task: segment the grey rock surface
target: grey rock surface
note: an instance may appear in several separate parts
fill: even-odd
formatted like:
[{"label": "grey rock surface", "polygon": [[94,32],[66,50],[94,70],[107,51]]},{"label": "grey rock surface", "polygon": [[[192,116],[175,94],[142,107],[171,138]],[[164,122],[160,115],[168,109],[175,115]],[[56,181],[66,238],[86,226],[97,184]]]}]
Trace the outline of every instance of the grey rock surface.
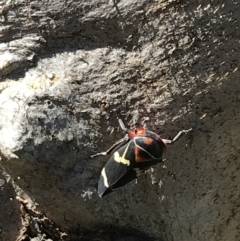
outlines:
[{"label": "grey rock surface", "polygon": [[[238,241],[240,233],[239,223],[240,219],[238,202],[240,191],[239,184],[240,152],[239,143],[240,95],[239,72],[239,3],[235,1],[144,1],[123,0],[119,1],[30,1],[0,1],[0,135],[1,164],[14,181],[36,204],[35,209],[42,213],[70,236],[89,230],[96,235],[101,231],[118,230],[124,233],[132,229],[133,241],[137,231],[155,239],[167,241],[218,240]],[[179,130],[192,127],[194,131],[169,148],[166,156],[167,161],[150,169],[139,180],[139,184],[130,183],[102,200],[96,195],[96,186],[101,170],[108,158],[89,159],[90,155],[107,148],[123,135],[112,110],[120,107],[123,121],[129,125],[138,120],[163,137],[174,136]],[[8,215],[4,213],[4,219],[0,219],[0,226],[4,227],[11,222],[13,230],[19,230],[19,221],[12,222]],[[131,236],[114,236],[109,235],[101,240],[129,240]],[[6,203],[10,190],[4,193],[0,203]],[[8,231],[4,230],[0,235],[3,240],[7,240]],[[8,240],[15,240],[13,231]],[[33,235],[32,240],[37,240],[40,236]],[[21,198],[22,194],[16,191],[15,195]],[[142,234],[143,241],[149,239]]]}]

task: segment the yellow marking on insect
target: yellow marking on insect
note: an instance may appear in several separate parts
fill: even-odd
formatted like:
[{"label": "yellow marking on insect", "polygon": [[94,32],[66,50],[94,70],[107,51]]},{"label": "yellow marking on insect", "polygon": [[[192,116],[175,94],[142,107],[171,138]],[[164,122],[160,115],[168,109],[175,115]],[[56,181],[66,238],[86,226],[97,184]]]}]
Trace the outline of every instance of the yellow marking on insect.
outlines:
[{"label": "yellow marking on insect", "polygon": [[114,160],[119,163],[121,163],[128,166],[130,165],[130,161],[126,159],[125,160],[125,156],[128,150],[129,144],[128,145],[125,150],[122,156],[120,156],[119,152],[116,151],[114,154]]},{"label": "yellow marking on insect", "polygon": [[114,155],[114,160],[119,163],[121,163],[128,166],[130,165],[130,161],[124,158],[124,156],[120,156],[118,152],[115,152]]},{"label": "yellow marking on insect", "polygon": [[101,174],[103,178],[104,184],[106,187],[110,187],[109,186],[107,178],[105,170],[105,168],[103,168]]}]

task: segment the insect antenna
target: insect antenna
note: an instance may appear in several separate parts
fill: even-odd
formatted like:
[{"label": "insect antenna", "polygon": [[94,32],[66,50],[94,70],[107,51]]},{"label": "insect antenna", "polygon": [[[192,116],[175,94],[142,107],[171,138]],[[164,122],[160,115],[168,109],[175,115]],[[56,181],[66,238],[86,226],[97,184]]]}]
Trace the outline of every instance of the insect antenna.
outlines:
[{"label": "insect antenna", "polygon": [[125,126],[123,122],[119,117],[117,113],[116,109],[112,110],[115,112],[117,119],[121,128],[124,132],[128,132],[128,130]]}]

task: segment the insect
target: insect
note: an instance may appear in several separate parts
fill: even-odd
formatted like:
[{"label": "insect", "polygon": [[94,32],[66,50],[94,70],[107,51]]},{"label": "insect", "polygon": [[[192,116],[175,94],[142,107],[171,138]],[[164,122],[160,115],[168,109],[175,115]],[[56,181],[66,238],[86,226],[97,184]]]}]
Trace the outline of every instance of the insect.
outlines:
[{"label": "insect", "polygon": [[175,142],[183,133],[187,133],[193,129],[183,130],[178,133],[172,140],[165,139],[161,139],[157,134],[151,131],[147,130],[137,123],[135,125],[135,130],[131,130],[126,128],[123,122],[116,113],[119,124],[122,130],[127,133],[125,137],[119,140],[106,151],[105,152],[101,152],[91,156],[91,158],[102,155],[104,156],[110,154],[114,149],[118,148],[113,154],[104,167],[101,172],[100,179],[98,183],[98,193],[100,198],[112,192],[113,190],[123,186],[135,179],[147,169],[153,165],[163,161],[162,155],[166,150],[166,145]]}]

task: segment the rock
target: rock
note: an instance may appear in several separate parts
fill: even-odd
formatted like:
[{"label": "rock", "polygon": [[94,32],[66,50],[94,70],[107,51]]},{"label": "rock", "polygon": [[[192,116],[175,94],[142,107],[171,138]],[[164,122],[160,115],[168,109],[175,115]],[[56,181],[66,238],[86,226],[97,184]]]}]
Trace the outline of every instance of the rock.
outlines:
[{"label": "rock", "polygon": [[33,63],[35,54],[38,52],[41,47],[41,42],[45,42],[44,41],[41,37],[30,37],[30,36],[18,40],[14,40],[10,42],[6,43],[1,43],[0,46],[0,52],[1,56],[0,63],[0,77],[6,76],[8,74],[13,73],[17,70],[21,68],[25,68],[29,65]]},{"label": "rock", "polygon": [[[13,199],[19,195],[18,186],[34,205],[28,220],[35,220],[34,212],[43,213],[53,226],[61,230],[51,237],[45,236],[47,231],[40,229],[32,236],[25,229],[21,234],[33,239],[41,238],[54,240],[62,232],[77,239],[82,236],[88,240],[142,240],[238,240],[239,232],[238,224],[239,170],[239,113],[238,103],[240,90],[239,81],[239,28],[238,24],[239,4],[234,2],[199,3],[195,1],[138,1],[128,0],[95,2],[52,1],[48,2],[18,0],[13,3],[8,0],[0,4],[1,23],[0,34],[2,56],[0,60],[1,73],[0,92],[0,143],[1,165],[16,185],[12,190]],[[180,130],[192,127],[194,131],[169,148],[166,155],[167,161],[152,168],[139,178],[139,184],[131,183],[103,199],[97,197],[96,186],[101,170],[108,158],[89,159],[90,155],[107,148],[124,135],[120,130],[112,109],[120,108],[120,115],[126,125],[130,125],[137,120],[165,138],[173,136]],[[10,228],[14,231],[8,236],[7,224],[12,220],[4,213],[2,238],[16,240],[19,221]],[[20,220],[20,216],[6,196],[6,191],[0,205],[7,202],[8,210],[13,210],[15,220]],[[114,229],[119,235],[114,238],[111,233]],[[1,178],[5,185],[7,177]]]},{"label": "rock", "polygon": [[2,170],[1,169],[0,176],[0,211],[1,215],[0,216],[0,239],[3,241],[11,240],[15,240],[18,235],[18,232],[21,227],[20,206],[16,199],[15,198],[16,195],[14,189],[11,184],[12,183],[9,183],[7,178],[2,174]]}]

